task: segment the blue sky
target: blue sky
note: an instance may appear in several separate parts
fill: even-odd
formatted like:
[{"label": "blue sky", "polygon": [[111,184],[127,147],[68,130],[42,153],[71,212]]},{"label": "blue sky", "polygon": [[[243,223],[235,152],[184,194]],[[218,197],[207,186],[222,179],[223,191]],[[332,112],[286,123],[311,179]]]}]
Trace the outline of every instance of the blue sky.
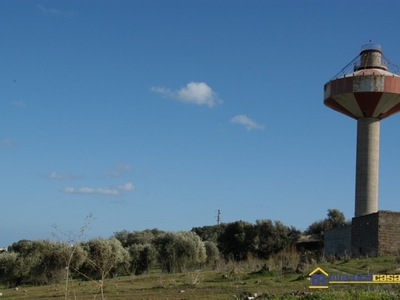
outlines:
[{"label": "blue sky", "polygon": [[[400,41],[398,37],[400,1],[222,1],[176,1],[6,1],[0,1],[0,94],[1,212],[0,247],[22,239],[52,238],[55,223],[62,232],[78,232],[90,212],[94,217],[86,237],[111,236],[115,231],[154,228],[175,231],[216,224],[219,209],[222,223],[243,220],[253,223],[258,219],[278,220],[303,230],[314,221],[325,218],[328,208],[338,208],[350,219],[354,214],[354,200],[356,121],[323,106],[323,86],[360,52],[361,46],[370,41],[381,44],[384,53],[394,64],[400,64]],[[400,210],[399,135],[400,116],[396,115],[381,122],[381,136],[379,209]]]}]

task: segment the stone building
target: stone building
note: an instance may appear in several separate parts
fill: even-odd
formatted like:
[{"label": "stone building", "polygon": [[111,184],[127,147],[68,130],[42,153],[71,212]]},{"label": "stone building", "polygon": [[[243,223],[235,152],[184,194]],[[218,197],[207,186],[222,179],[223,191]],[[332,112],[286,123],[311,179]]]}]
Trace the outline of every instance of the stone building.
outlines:
[{"label": "stone building", "polygon": [[324,240],[324,251],[326,256],[331,256],[333,255],[337,257],[350,256],[354,257],[396,255],[400,253],[400,212],[388,211],[378,211],[378,212],[353,218],[351,225],[333,228],[325,231]]}]

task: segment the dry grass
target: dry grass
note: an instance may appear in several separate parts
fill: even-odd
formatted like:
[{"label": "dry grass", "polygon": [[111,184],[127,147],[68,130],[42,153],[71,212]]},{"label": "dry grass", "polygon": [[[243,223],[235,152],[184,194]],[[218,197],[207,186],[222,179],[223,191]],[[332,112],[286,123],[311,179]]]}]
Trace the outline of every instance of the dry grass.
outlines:
[{"label": "dry grass", "polygon": [[[398,269],[400,266],[399,259],[393,257],[344,260],[328,261],[316,263],[310,258],[291,252],[275,255],[267,261],[249,257],[247,261],[236,263],[232,261],[218,263],[219,267],[215,270],[207,269],[176,274],[166,274],[156,271],[146,275],[121,277],[105,280],[104,285],[105,298],[111,300],[136,299],[210,299],[217,300],[244,299],[243,295],[255,294],[271,296],[257,299],[280,299],[271,297],[285,294],[286,299],[301,299],[301,295],[311,293],[309,288],[310,283],[307,279],[308,273],[318,266],[329,272],[336,273],[341,272],[351,274],[372,272],[381,273],[385,271],[399,273]],[[35,287],[21,286],[18,290],[1,288],[2,299],[64,299],[64,286],[62,282],[59,284]],[[363,287],[351,287],[357,292],[351,291],[345,287],[328,291],[323,291],[317,299],[367,299],[362,297],[363,293],[369,293],[369,299],[377,299],[384,289],[390,289],[394,298],[389,296],[384,299],[397,299],[397,286],[381,286],[374,288],[369,286],[369,291],[363,291]],[[93,282],[72,280],[69,287],[69,300],[102,299],[97,287]],[[301,260],[305,264],[303,273],[296,273],[296,269]],[[268,271],[260,271],[265,264],[272,268]]]}]

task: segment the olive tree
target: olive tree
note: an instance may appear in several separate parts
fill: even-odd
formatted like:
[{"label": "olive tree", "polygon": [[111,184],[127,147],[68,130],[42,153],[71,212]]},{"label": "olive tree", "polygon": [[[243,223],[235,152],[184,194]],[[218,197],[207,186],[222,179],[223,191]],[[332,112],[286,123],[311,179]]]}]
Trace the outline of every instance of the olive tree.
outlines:
[{"label": "olive tree", "polygon": [[113,236],[121,242],[122,246],[126,248],[132,245],[136,244],[140,244],[144,245],[146,244],[150,244],[154,238],[163,233],[163,231],[156,229],[145,229],[147,230],[139,231],[135,231],[131,232],[127,230],[117,231],[119,232],[114,232]]},{"label": "olive tree", "polygon": [[157,252],[155,248],[152,244],[132,244],[128,249],[131,259],[130,269],[133,274],[139,275],[145,272],[148,272],[154,263],[157,259]]},{"label": "olive tree", "polygon": [[219,236],[218,241],[218,246],[225,259],[232,259],[236,261],[243,260],[247,258],[249,254],[253,254],[255,253],[257,238],[257,232],[252,224],[248,222],[242,221],[238,221],[227,224],[223,233]]},{"label": "olive tree", "polygon": [[224,223],[216,225],[199,227],[193,227],[191,231],[195,232],[203,241],[208,241],[212,242],[217,243],[219,236],[225,231],[226,225],[225,223]]},{"label": "olive tree", "polygon": [[291,245],[295,244],[299,237],[301,232],[294,227],[289,227],[285,225],[279,221],[272,222],[271,220],[256,220],[256,228],[258,232],[258,239],[257,252],[259,257],[264,258],[268,258],[272,254],[277,253]]},{"label": "olive tree", "polygon": [[26,271],[25,271],[20,274],[25,273],[24,280],[26,283],[29,276],[34,276],[38,277],[42,275],[40,272],[41,266],[44,262],[43,261],[44,252],[46,252],[47,248],[46,241],[42,240],[21,240],[13,244],[7,249],[11,253],[18,253],[17,261],[19,262],[24,261]]},{"label": "olive tree", "polygon": [[[87,258],[78,272],[85,278],[96,282],[99,286],[102,297],[104,299],[104,280],[109,275],[112,270],[117,270],[118,267],[122,265],[128,268],[129,262],[129,253],[116,238],[110,238],[106,239],[102,238],[97,238],[81,243],[82,248],[87,252]],[[96,278],[100,281],[95,281]]]},{"label": "olive tree", "polygon": [[346,219],[344,213],[340,211],[337,209],[328,209],[327,220],[330,224],[329,224],[332,228],[335,227],[343,226],[347,224]]},{"label": "olive tree", "polygon": [[[8,258],[14,257],[14,269],[12,277],[13,277],[17,284],[25,283],[36,284],[44,284],[58,281],[65,276],[67,266],[71,264],[73,268],[78,268],[83,262],[85,257],[83,250],[78,247],[72,247],[66,243],[52,241],[50,240],[35,240],[31,241],[27,240],[22,240],[9,247],[10,256]],[[71,258],[70,253],[73,251],[77,252],[73,259]]]},{"label": "olive tree", "polygon": [[47,240],[43,241],[40,241],[40,248],[42,260],[42,264],[40,266],[40,273],[44,273],[46,275],[46,279],[50,282],[54,282],[66,277],[69,277],[70,269],[75,270],[79,268],[82,265],[86,258],[86,254],[80,246],[79,244],[74,245],[70,245],[64,242],[59,242]]},{"label": "olive tree", "polygon": [[0,280],[1,284],[9,285],[10,286],[14,286],[18,285],[22,283],[24,277],[28,275],[30,271],[30,266],[25,265],[23,262],[23,257],[19,253],[15,252],[4,252],[0,254]]},{"label": "olive tree", "polygon": [[171,273],[176,272],[181,272],[185,270],[197,267],[206,261],[206,251],[204,243],[197,234],[191,231],[181,231],[176,233],[168,232],[154,239],[153,243],[157,250],[160,264],[163,271]]},{"label": "olive tree", "polygon": [[42,262],[42,258],[36,241],[26,240],[21,240],[8,247],[8,252],[2,253],[2,261],[8,270],[7,273],[4,267],[3,272],[6,272],[6,278],[8,278],[9,284],[19,285],[23,283],[27,283],[32,284],[38,282],[32,282],[32,280],[37,281],[41,275],[36,272],[38,268]]},{"label": "olive tree", "polygon": [[205,245],[207,260],[206,259],[207,264],[213,264],[220,259],[220,255],[219,250],[216,243],[209,241],[205,241],[204,243]]},{"label": "olive tree", "polygon": [[323,240],[325,230],[331,228],[343,226],[351,223],[351,221],[346,221],[344,213],[343,213],[337,209],[328,209],[327,218],[317,221],[313,222],[306,230],[304,234],[315,235],[321,240]]}]

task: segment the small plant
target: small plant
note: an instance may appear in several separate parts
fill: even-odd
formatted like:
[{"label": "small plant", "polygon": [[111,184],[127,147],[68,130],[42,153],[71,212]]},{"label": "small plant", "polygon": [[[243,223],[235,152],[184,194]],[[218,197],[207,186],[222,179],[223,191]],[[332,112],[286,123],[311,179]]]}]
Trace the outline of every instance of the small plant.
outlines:
[{"label": "small plant", "polygon": [[189,272],[187,273],[186,274],[186,284],[190,286],[195,286],[201,283],[203,279],[202,278],[201,272]]},{"label": "small plant", "polygon": [[351,258],[351,255],[347,252],[349,251],[345,251],[343,255],[342,256],[343,261],[345,262],[349,262]]},{"label": "small plant", "polygon": [[330,255],[328,258],[328,261],[332,264],[334,264],[335,263],[337,259],[334,255]]},{"label": "small plant", "polygon": [[158,279],[159,286],[162,288],[166,288],[166,286],[163,279],[163,276],[160,276]]},{"label": "small plant", "polygon": [[58,226],[54,224],[53,227],[55,231],[52,236],[61,241],[63,240],[70,246],[69,250],[69,254],[67,254],[66,264],[65,269],[66,273],[65,278],[65,288],[64,299],[67,300],[69,293],[69,285],[71,277],[71,269],[75,269],[79,268],[80,264],[83,263],[83,259],[79,264],[72,266],[72,262],[74,258],[74,256],[80,249],[79,243],[81,242],[92,221],[94,220],[93,214],[90,213],[85,219],[85,221],[77,235],[70,232],[66,233],[58,228]]}]

